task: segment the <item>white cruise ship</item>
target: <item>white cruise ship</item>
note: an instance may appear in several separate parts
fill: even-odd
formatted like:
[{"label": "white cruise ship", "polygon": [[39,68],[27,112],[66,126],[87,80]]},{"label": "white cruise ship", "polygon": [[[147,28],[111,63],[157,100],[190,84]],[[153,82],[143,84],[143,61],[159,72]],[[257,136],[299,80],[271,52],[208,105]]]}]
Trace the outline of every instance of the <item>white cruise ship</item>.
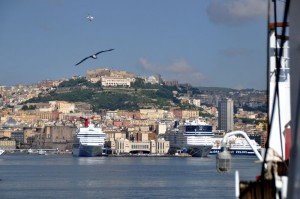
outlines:
[{"label": "white cruise ship", "polygon": [[183,152],[187,152],[189,154],[194,157],[206,157],[209,153],[213,145],[212,139],[213,135],[212,130],[212,126],[198,120],[196,120],[191,122],[187,121],[183,125],[179,125],[177,129],[177,127],[167,131],[165,135],[165,139],[169,141],[170,141],[170,153],[172,154],[176,152],[179,150]]},{"label": "white cruise ship", "polygon": [[[241,137],[232,136],[229,138],[229,142],[227,147],[231,154],[236,155],[255,155],[255,154],[251,147],[248,143],[245,138]],[[223,138],[219,138],[213,138],[214,144],[212,149],[210,152],[210,154],[216,154],[220,152],[221,150],[221,142]],[[261,151],[261,147],[254,139],[250,140],[252,145],[257,147],[257,150]]]},{"label": "white cruise ship", "polygon": [[85,126],[80,128],[79,129],[76,136],[75,142],[73,146],[73,150],[72,152],[74,156],[84,157],[88,157],[101,156],[102,154],[102,150],[104,145],[106,134],[102,132],[102,128],[100,127],[96,127],[92,124],[87,122],[85,122]]}]

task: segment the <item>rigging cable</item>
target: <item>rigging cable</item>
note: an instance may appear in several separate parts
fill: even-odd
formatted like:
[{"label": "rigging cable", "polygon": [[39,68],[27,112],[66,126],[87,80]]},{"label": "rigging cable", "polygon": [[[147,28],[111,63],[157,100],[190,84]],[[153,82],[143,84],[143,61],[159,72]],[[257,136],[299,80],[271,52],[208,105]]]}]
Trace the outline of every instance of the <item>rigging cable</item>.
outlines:
[{"label": "rigging cable", "polygon": [[[267,73],[267,95],[268,98],[269,99],[270,92],[270,81],[271,77],[270,72],[270,37],[269,39],[270,35],[271,32],[269,27],[270,23],[270,21],[271,15],[270,17],[271,9],[270,0],[268,0],[267,7],[267,65],[266,69]],[[266,160],[267,153],[265,152],[263,157],[263,161],[261,169],[261,180],[262,186],[260,186],[260,192],[263,199],[264,197],[264,191],[265,177],[264,173],[265,171],[265,167],[264,167]],[[268,128],[266,129],[270,130],[269,114],[267,114],[267,121],[268,121],[267,126]],[[270,104],[269,100],[268,100],[267,107],[267,113],[270,113]],[[266,146],[265,146],[267,150],[269,144],[268,142],[269,138],[269,134],[268,134]]]}]

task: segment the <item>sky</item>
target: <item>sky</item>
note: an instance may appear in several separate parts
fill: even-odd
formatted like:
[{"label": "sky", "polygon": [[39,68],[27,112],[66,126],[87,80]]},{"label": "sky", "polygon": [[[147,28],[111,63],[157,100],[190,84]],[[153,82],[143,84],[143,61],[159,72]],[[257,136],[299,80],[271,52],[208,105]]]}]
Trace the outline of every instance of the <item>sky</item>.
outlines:
[{"label": "sky", "polygon": [[[107,0],[20,0],[16,1],[2,0],[0,4],[0,85],[29,84],[48,79],[52,80],[64,78],[69,78],[74,75],[85,75],[86,71],[97,68],[110,68],[120,70],[126,70],[137,75],[146,76],[160,74],[163,79],[172,80],[176,79],[182,83],[189,83],[195,86],[206,86],[225,87],[239,89],[247,88],[266,89],[266,84],[267,14],[267,0],[166,0],[162,1],[156,0]],[[74,65],[84,58],[96,52],[112,48],[116,50],[101,54],[97,59],[88,59],[78,66]],[[90,22],[85,18],[91,14],[95,19]]]}]

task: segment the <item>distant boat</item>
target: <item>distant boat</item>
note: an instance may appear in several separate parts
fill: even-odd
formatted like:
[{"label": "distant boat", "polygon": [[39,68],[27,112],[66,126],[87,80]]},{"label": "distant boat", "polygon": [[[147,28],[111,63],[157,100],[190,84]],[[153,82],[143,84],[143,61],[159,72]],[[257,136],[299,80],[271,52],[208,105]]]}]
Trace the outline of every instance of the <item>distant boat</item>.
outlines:
[{"label": "distant boat", "polygon": [[4,154],[5,150],[0,149],[0,155]]},{"label": "distant boat", "polygon": [[47,154],[45,150],[38,150],[38,155],[47,155]]}]

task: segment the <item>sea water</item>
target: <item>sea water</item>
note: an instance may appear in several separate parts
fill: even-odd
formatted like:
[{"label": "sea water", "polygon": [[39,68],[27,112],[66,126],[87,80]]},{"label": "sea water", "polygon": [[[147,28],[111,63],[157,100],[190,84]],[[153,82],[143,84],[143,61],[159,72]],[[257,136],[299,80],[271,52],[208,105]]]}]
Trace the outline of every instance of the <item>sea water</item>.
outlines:
[{"label": "sea water", "polygon": [[216,160],[214,155],[207,158],[179,157],[94,157],[90,158],[82,157],[73,157],[70,155],[27,155],[5,154],[0,157],[0,199],[13,198],[112,198],[223,198],[234,198],[234,174],[235,170],[239,170],[241,180],[254,180],[255,176],[259,175],[261,168],[261,164],[254,162],[258,159],[254,157],[233,157],[231,171],[226,174],[221,174],[216,171]]}]

